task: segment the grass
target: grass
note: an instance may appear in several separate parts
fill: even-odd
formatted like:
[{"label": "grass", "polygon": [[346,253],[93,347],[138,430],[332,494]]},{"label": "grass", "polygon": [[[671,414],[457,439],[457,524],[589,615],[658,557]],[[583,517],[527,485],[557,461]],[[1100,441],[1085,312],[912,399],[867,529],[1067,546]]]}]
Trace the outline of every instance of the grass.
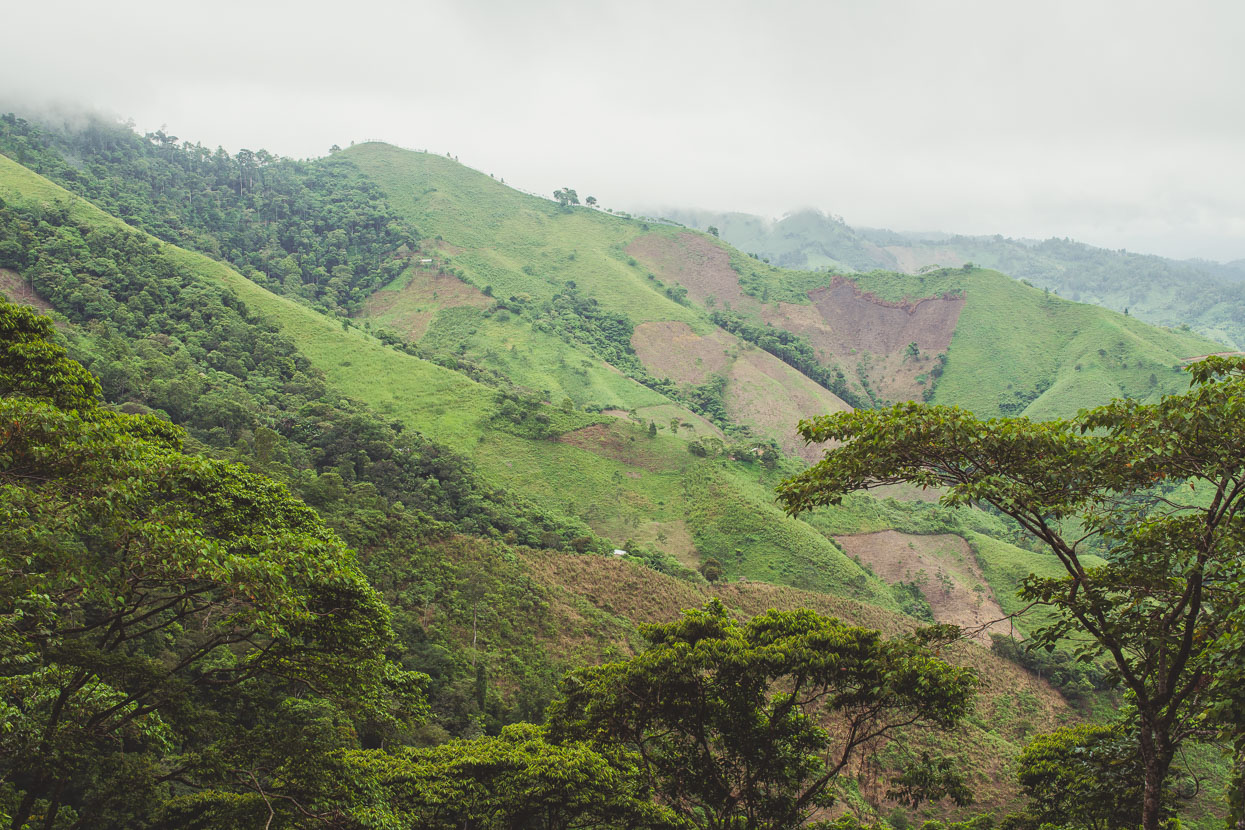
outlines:
[{"label": "grass", "polygon": [[[982,568],[983,575],[1006,614],[1017,614],[1028,604],[1017,596],[1017,590],[1025,578],[1031,574],[1045,578],[1065,576],[1066,572],[1054,555],[1028,551],[982,533],[971,532],[965,535]],[[1034,608],[1017,620],[1016,626],[1022,633],[1055,621],[1055,615],[1047,609]],[[1090,555],[1081,557],[1087,566],[1097,566],[1105,563],[1100,558]]]},{"label": "grass", "polygon": [[630,263],[623,249],[628,242],[650,229],[641,222],[618,217],[588,207],[562,208],[550,200],[529,196],[442,156],[403,150],[381,143],[366,143],[343,153],[383,189],[392,207],[415,224],[425,239],[438,237],[463,251],[449,254],[448,265],[478,287],[492,286],[496,297],[526,294],[537,300],[548,299],[569,279],[607,308],[624,308],[636,323],[652,320],[698,321],[700,315],[666,298],[649,284],[643,271]]},{"label": "grass", "polygon": [[1102,308],[1067,301],[991,271],[948,269],[924,275],[876,273],[859,276],[860,287],[890,301],[927,296],[958,290],[964,291],[966,302],[949,349],[946,368],[936,387],[934,402],[962,406],[984,416],[1019,414],[1041,419],[1073,416],[1078,410],[1124,396],[1147,400],[1187,389],[1187,381],[1178,368],[1186,357],[1222,350],[1222,346],[1197,335],[1159,328]]},{"label": "grass", "polygon": [[[691,456],[686,440],[663,431],[650,438],[644,425],[548,406],[554,430],[571,433],[560,440],[524,438],[495,428],[496,390],[455,372],[388,347],[356,325],[346,325],[257,286],[219,262],[162,243],[164,256],[196,276],[229,285],[249,307],[277,323],[337,390],[475,459],[486,479],[533,499],[552,512],[581,517],[616,540],[646,536],[654,525],[685,523],[700,554],[719,559],[733,583],[707,588],[606,558],[539,553],[522,567],[549,587],[550,618],[533,634],[523,614],[499,617],[493,636],[499,661],[516,673],[535,636],[559,666],[593,660],[634,646],[637,617],[667,615],[717,592],[739,612],[780,605],[851,608],[850,596],[870,604],[855,607],[855,617],[893,632],[909,626],[888,587],[842,553],[832,535],[894,529],[909,533],[956,533],[966,538],[1004,612],[1019,611],[1016,588],[1027,574],[1058,575],[1063,571],[1054,559],[1001,542],[1007,528],[986,513],[947,510],[928,503],[852,496],[840,507],[792,520],[776,506],[772,487],[795,467],[774,469]],[[1031,415],[1099,402],[1105,389],[1151,397],[1184,383],[1172,368],[1180,357],[1217,350],[1208,340],[1150,328],[1128,317],[1066,302],[989,273],[977,271],[967,275],[867,276],[863,287],[890,298],[963,286],[969,297],[937,400],[1005,388],[1009,378],[1050,377],[1050,387],[1027,406]],[[553,291],[568,274],[605,303],[636,303],[638,319],[683,319],[703,330],[704,319],[653,290],[620,251],[639,225],[588,210],[564,211],[475,175],[464,196],[447,197],[462,171],[444,159],[425,157],[434,189],[419,194],[440,206],[427,208],[426,222],[450,222],[439,210],[458,211],[462,243],[479,242],[496,225],[512,235],[505,252],[484,250],[478,276],[471,261],[461,266],[473,280],[489,275],[540,291]],[[697,434],[711,431],[709,425],[552,336],[468,309],[442,315],[440,306],[427,336],[480,351],[492,367],[523,384],[552,394],[628,408],[666,428],[671,417],[697,421]],[[942,742],[963,757],[974,778],[996,798],[1010,786],[1006,765],[1030,731],[1069,713],[1014,669],[974,646],[961,653],[982,671],[988,686],[969,730]],[[0,197],[8,201],[63,203],[80,222],[120,227],[123,223],[0,155]],[[498,545],[455,542],[444,551],[477,569],[488,569],[497,583],[520,579],[517,568],[494,565],[514,555]],[[1212,750],[1194,752],[1196,766],[1223,772]],[[1022,631],[1049,619],[1033,613],[1017,623]],[[383,163],[386,152],[366,145],[351,154],[376,153]],[[576,565],[574,581],[553,563]],[[522,232],[538,228],[534,242],[522,243]],[[518,636],[524,649],[502,648]],[[998,308],[1022,309],[1003,318]],[[384,290],[401,291],[401,278]]]},{"label": "grass", "polygon": [[[423,256],[437,260],[435,266],[506,303],[515,298],[536,309],[570,282],[606,309],[626,315],[634,325],[657,321],[686,323],[695,333],[707,334],[715,330],[704,310],[673,301],[626,250],[629,243],[643,235],[677,236],[683,229],[618,217],[590,208],[562,208],[551,201],[523,194],[445,157],[368,142],[343,153],[383,189],[391,206],[418,228],[423,237]],[[381,323],[418,315],[421,321],[432,317],[419,342],[428,349],[454,352],[503,374],[519,385],[545,392],[555,403],[567,398],[580,407],[658,412],[677,403],[621,375],[587,348],[533,328],[528,315],[480,308],[455,308],[418,290],[403,298],[401,282],[381,290],[399,294],[374,305]],[[728,390],[728,410],[759,433],[793,449],[793,423],[810,409],[805,400],[824,395],[815,383],[772,358],[779,387],[770,382],[765,394],[777,397],[780,407],[757,406],[758,383],[739,379]],[[672,417],[695,423],[700,421],[682,406]]]},{"label": "grass", "polygon": [[729,579],[743,578],[851,597],[895,611],[899,609],[886,585],[849,559],[833,541],[805,522],[787,517],[773,501],[772,490],[753,479],[755,473],[724,462],[712,465],[699,465],[686,473],[683,480],[688,502],[687,520],[701,555],[719,560]]}]

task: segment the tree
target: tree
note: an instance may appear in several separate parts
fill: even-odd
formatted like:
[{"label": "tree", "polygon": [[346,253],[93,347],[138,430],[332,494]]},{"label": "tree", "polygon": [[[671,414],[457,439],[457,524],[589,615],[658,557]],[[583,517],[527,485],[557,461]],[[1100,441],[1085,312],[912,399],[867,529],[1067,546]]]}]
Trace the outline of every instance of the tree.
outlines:
[{"label": "tree", "polygon": [[597,199],[593,196],[588,196],[585,200],[585,204],[591,207],[597,206]]},{"label": "tree", "polygon": [[392,823],[383,826],[428,828],[432,830],[508,830],[512,828],[541,828],[547,830],[594,827],[673,828],[679,825],[670,811],[654,804],[632,756],[624,752],[605,753],[583,741],[551,742],[542,728],[531,724],[514,724],[503,729],[501,735],[470,740],[456,740],[428,749],[408,749],[389,755],[373,752],[353,752],[346,759],[357,779],[374,782],[383,792],[373,800],[387,810]]},{"label": "tree", "polygon": [[1070,826],[1095,830],[1123,830],[1137,827],[1141,820],[1145,767],[1135,751],[1135,738],[1130,737],[1120,725],[1107,726],[1083,724],[1036,737],[1017,758],[1017,779],[1029,802],[1029,811],[1038,825]]},{"label": "tree", "polygon": [[66,358],[64,349],[55,343],[52,319],[37,314],[28,308],[9,304],[0,299],[0,398],[19,396],[43,399],[62,409],[94,408],[102,398],[97,380],[79,364]]},{"label": "tree", "polygon": [[566,208],[575,205],[579,205],[579,199],[575,190],[568,188],[565,188],[554,191],[554,197],[562,207]]},{"label": "tree", "polygon": [[[1181,743],[1205,727],[1198,719],[1216,692],[1208,685],[1233,628],[1232,613],[1243,599],[1241,541],[1245,536],[1245,454],[1245,359],[1210,358],[1188,367],[1193,379],[1191,391],[1150,405],[1121,399],[1066,420],[1037,423],[1021,417],[983,421],[960,409],[905,403],[886,409],[824,416],[799,424],[806,440],[843,442],[819,463],[780,486],[780,496],[790,513],[837,502],[847,493],[897,481],[944,488],[943,505],[990,505],[1013,519],[1053,553],[1066,571],[1062,578],[1027,577],[1020,595],[1055,612],[1058,621],[1034,630],[1034,642],[1049,649],[1069,635],[1079,635],[1081,658],[1109,660],[1135,707],[1137,751],[1145,767],[1142,822],[1146,830],[1157,830],[1161,821],[1164,784]],[[1105,565],[1085,559],[1090,550],[1105,556]]]},{"label": "tree", "polygon": [[184,454],[181,430],[155,417],[123,415],[99,406],[95,382],[52,341],[51,321],[0,301],[0,527],[0,804],[17,830],[37,815],[44,827],[54,827],[63,808],[82,826],[119,826],[118,804],[156,798],[169,781],[198,781],[200,775],[233,777],[242,770],[221,764],[220,739],[232,733],[219,707],[225,692],[315,696],[354,717],[380,724],[406,723],[422,711],[421,676],[401,671],[384,656],[393,638],[388,609],[357,568],[352,555],[312,511],[276,484],[242,467]]},{"label": "tree", "polygon": [[[951,727],[969,711],[977,680],[971,670],[949,666],[913,639],[883,640],[878,632],[852,627],[809,610],[770,611],[744,624],[735,623],[718,600],[711,600],[703,609],[686,611],[681,620],[642,629],[649,646],[632,660],[572,671],[563,682],[562,695],[548,710],[550,733],[555,740],[588,739],[603,747],[621,746],[638,754],[639,769],[662,801],[685,820],[704,828],[782,828],[800,825],[815,808],[833,800],[829,788],[859,748],[882,741],[900,728],[920,725]],[[833,731],[822,725],[832,718]]]},{"label": "tree", "polygon": [[717,559],[710,557],[703,561],[698,569],[702,576],[711,583],[715,583],[721,580],[724,576],[725,572],[721,564]]},{"label": "tree", "polygon": [[710,226],[707,228],[707,232],[715,237],[719,237],[719,229],[714,226]]}]

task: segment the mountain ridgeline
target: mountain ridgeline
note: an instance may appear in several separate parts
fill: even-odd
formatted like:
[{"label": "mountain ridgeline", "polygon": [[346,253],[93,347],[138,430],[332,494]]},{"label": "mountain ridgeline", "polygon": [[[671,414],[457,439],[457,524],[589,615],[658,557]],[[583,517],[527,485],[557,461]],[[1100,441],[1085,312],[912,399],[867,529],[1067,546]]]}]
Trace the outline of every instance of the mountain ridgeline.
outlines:
[{"label": "mountain ridgeline", "polygon": [[[111,447],[141,437],[143,464],[211,464],[212,474],[311,508],[289,526],[329,552],[356,605],[383,608],[366,637],[366,702],[318,689],[312,671],[348,685],[341,667],[306,659],[296,675],[262,662],[240,697],[140,677],[194,639],[170,616],[169,628],[90,659],[50,648],[39,656],[46,699],[78,694],[74,671],[160,704],[130,732],[91,733],[76,788],[16,737],[26,767],[1,768],[0,811],[32,823],[108,826],[370,826],[368,815],[406,826],[568,826],[703,826],[711,802],[676,816],[669,777],[645,777],[643,761],[593,745],[584,729],[609,694],[610,670],[590,671],[558,690],[564,672],[647,654],[699,626],[747,659],[759,658],[767,630],[853,643],[873,660],[926,660],[925,645],[943,650],[950,668],[921,663],[945,698],[917,708],[948,731],[884,730],[873,748],[836,772],[833,811],[814,786],[801,820],[852,815],[903,830],[918,813],[954,821],[1024,806],[1015,768],[1034,735],[1101,716],[1121,701],[1114,681],[1099,663],[1078,663],[1073,640],[1038,655],[1022,645],[1050,616],[1023,614],[1016,590],[1029,574],[1054,578],[1062,567],[996,511],[948,508],[917,487],[894,486],[795,518],[775,502],[775,487],[824,455],[796,431],[800,419],[915,400],[967,408],[982,416],[1064,417],[1119,396],[1150,402],[1187,389],[1186,361],[1226,347],[1189,330],[1169,330],[1050,291],[950,259],[920,273],[876,270],[883,245],[841,227],[842,257],[768,263],[709,234],[525,195],[445,157],[370,142],[301,162],[258,151],[225,152],[91,118],[58,125],[0,116],[0,294],[55,316],[55,329],[27,322],[98,379],[88,416],[55,413]],[[539,790],[573,813],[506,814],[532,792],[542,754],[583,776],[568,791]],[[312,571],[281,606],[293,615],[333,575]],[[1209,825],[1223,809],[1204,794],[1182,808],[1182,822]],[[1188,775],[1222,777],[1214,749],[1193,747]],[[0,704],[14,706],[34,674],[13,663]],[[937,771],[941,756],[954,756],[974,807]],[[108,794],[131,772],[144,795],[122,803]],[[113,735],[141,750],[132,767],[120,768]],[[913,800],[898,781],[944,781]],[[264,619],[272,643],[284,643],[287,623]],[[846,710],[816,712],[834,736]],[[852,625],[879,631],[901,645],[880,646]],[[191,562],[177,579],[188,585],[206,566]],[[227,604],[228,579],[203,589]],[[944,650],[944,626],[969,632]],[[106,468],[88,473],[106,500]],[[237,533],[257,533],[239,513]]]},{"label": "mountain ridgeline", "polygon": [[1245,260],[1223,263],[1200,260],[1179,261],[1157,256],[1099,248],[1064,238],[1020,240],[999,236],[971,236],[943,233],[902,233],[881,229],[849,227],[842,218],[811,210],[796,211],[774,222],[749,214],[669,209],[658,212],[693,229],[716,228],[724,240],[757,258],[785,268],[859,272],[881,269],[913,274],[942,267],[958,267],[968,262],[994,269],[1077,302],[1085,302],[1128,313],[1155,324],[1190,329],[1235,349],[1245,348]]}]

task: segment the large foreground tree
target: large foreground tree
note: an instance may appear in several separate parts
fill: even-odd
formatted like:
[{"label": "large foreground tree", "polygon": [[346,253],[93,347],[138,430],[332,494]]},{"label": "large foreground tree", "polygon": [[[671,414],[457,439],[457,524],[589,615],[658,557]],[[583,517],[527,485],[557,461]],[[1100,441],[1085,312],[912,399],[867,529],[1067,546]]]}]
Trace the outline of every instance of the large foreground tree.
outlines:
[{"label": "large foreground tree", "polygon": [[[663,802],[691,825],[718,830],[754,830],[796,827],[832,798],[831,784],[857,752],[909,726],[952,727],[969,711],[977,682],[971,670],[948,665],[912,638],[883,640],[878,632],[849,626],[806,609],[792,612],[769,611],[744,624],[736,623],[716,599],[700,610],[686,611],[680,620],[643,629],[649,647],[630,660],[577,670],[563,680],[563,697],[549,708],[549,734],[560,740],[589,740],[635,753],[640,771]],[[943,795],[924,790],[924,798]]]},{"label": "large foreground tree", "polygon": [[[843,413],[800,422],[800,433],[811,442],[838,441],[821,462],[783,484],[779,494],[791,514],[838,501],[849,492],[902,481],[942,489],[946,505],[990,505],[1014,519],[1057,557],[1067,573],[1061,578],[1027,578],[1021,596],[1057,611],[1059,621],[1034,632],[1036,643],[1047,645],[1076,634],[1085,658],[1106,657],[1114,667],[1135,709],[1138,751],[1145,769],[1141,819],[1146,830],[1157,830],[1161,821],[1164,784],[1181,743],[1204,729],[1215,665],[1224,665],[1224,645],[1239,627],[1245,516],[1245,360],[1211,358],[1188,367],[1194,381],[1190,392],[1149,405],[1121,399],[1066,420],[1035,422],[1022,418],[982,420],[960,409],[907,403],[881,410]],[[1091,550],[1105,557],[1105,565],[1085,555]]]},{"label": "large foreground tree", "polygon": [[[284,721],[296,725],[310,701],[320,701],[348,733],[359,723],[381,732],[420,713],[420,675],[401,671],[384,654],[393,639],[387,608],[356,566],[352,554],[309,508],[291,497],[284,487],[244,469],[182,452],[182,431],[154,417],[119,414],[101,405],[96,381],[55,344],[50,321],[0,300],[0,809],[12,828],[132,826],[175,790],[200,789],[209,781],[261,802],[290,797],[257,752],[275,753],[294,732],[268,736],[261,747],[251,738],[282,719],[282,706],[295,713]],[[310,802],[297,809],[317,815]]]}]

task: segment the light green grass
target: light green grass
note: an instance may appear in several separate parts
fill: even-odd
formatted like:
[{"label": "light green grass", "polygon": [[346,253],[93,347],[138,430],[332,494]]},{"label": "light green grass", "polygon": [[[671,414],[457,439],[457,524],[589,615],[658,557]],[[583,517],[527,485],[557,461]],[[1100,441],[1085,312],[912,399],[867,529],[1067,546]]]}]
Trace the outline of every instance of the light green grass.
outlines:
[{"label": "light green grass", "polygon": [[15,162],[4,155],[0,155],[0,198],[15,204],[32,205],[45,204],[49,206],[62,205],[68,208],[70,216],[78,221],[110,227],[130,227],[121,220],[101,210],[91,203]]},{"label": "light green grass", "polygon": [[516,385],[544,392],[550,401],[557,403],[569,397],[576,406],[594,405],[598,408],[627,410],[670,403],[668,399],[607,365],[586,349],[552,334],[535,330],[517,316],[503,315],[486,316],[478,309],[462,307],[442,309],[437,315],[419,343],[434,352],[461,352],[470,359],[503,375]]},{"label": "light green grass", "polygon": [[899,609],[886,585],[846,556],[834,542],[807,523],[787,516],[774,502],[772,488],[757,488],[757,470],[723,462],[712,465],[698,465],[683,477],[688,503],[687,521],[701,555],[718,559],[730,579],[744,578],[852,597],[895,611]]},{"label": "light green grass", "polygon": [[[1016,595],[1023,580],[1031,574],[1044,578],[1057,578],[1066,575],[1066,571],[1053,554],[1044,554],[1022,549],[1001,540],[974,531],[964,535],[976,555],[986,581],[1006,614],[1017,614],[1029,604]],[[1057,616],[1048,609],[1035,607],[1016,620],[1016,627],[1023,633],[1054,622]],[[1098,566],[1106,563],[1099,557],[1088,555],[1081,558],[1087,566]]]},{"label": "light green grass", "polygon": [[521,193],[445,157],[404,150],[378,142],[355,146],[344,153],[384,191],[391,206],[416,226],[425,239],[441,236],[444,242],[465,249],[461,254],[446,254],[451,268],[459,270],[477,287],[492,286],[496,297],[526,294],[536,299],[548,299],[570,280],[609,309],[625,309],[633,321],[678,320],[697,324],[701,315],[668,299],[651,285],[642,269],[629,263],[624,247],[636,237],[646,232],[644,224],[585,207],[564,209],[553,202]]},{"label": "light green grass", "polygon": [[1223,349],[1220,345],[1197,335],[1160,328],[1103,308],[1067,301],[992,271],[950,269],[919,276],[884,273],[860,275],[859,286],[889,301],[963,290],[966,301],[948,352],[947,368],[936,386],[935,403],[960,405],[984,416],[1006,414],[1000,405],[1042,390],[1020,413],[1037,418],[1068,417],[1085,408],[1126,396],[1145,400],[1187,389],[1187,379],[1178,369],[1183,358]]}]

